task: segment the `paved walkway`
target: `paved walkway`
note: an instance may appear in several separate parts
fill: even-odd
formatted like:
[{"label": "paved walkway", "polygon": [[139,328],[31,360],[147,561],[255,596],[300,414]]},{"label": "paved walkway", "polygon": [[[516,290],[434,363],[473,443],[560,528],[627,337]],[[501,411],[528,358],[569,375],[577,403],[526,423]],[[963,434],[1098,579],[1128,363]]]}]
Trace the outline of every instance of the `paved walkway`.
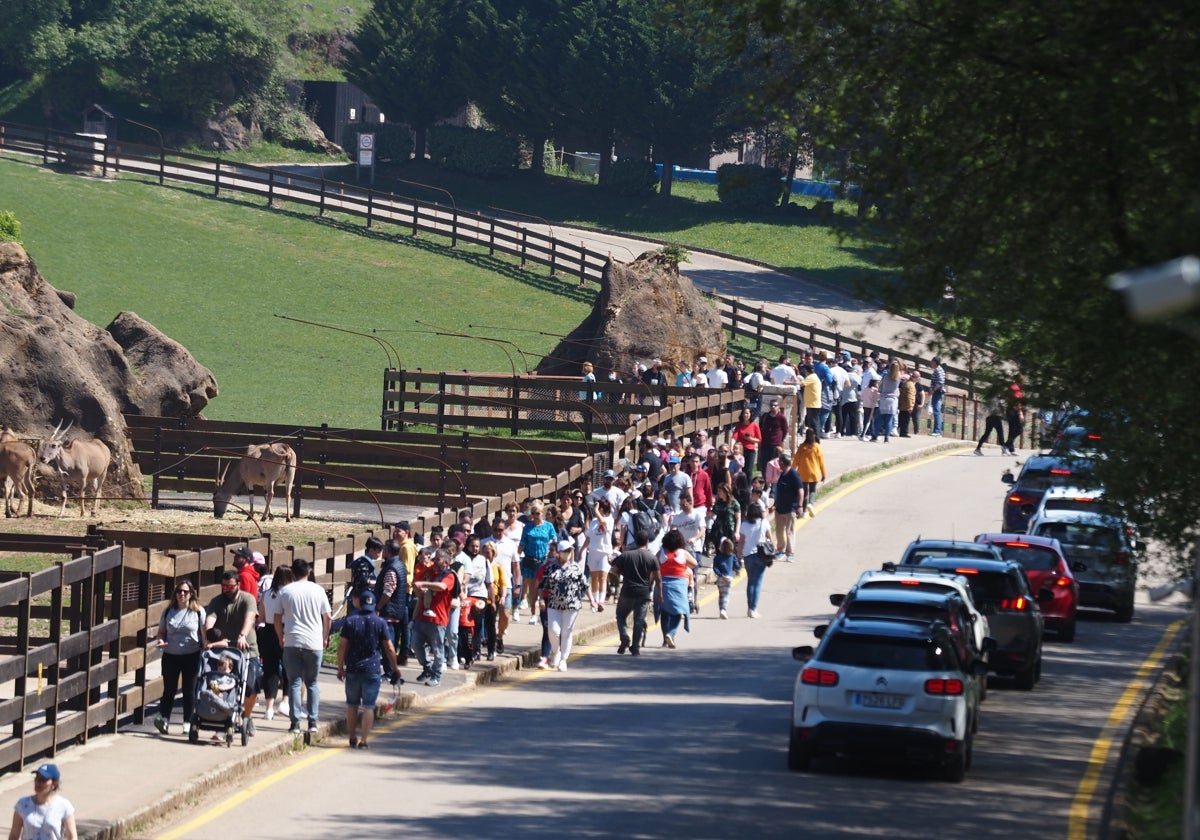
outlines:
[{"label": "paved walkway", "polygon": [[[208,743],[190,744],[184,735],[159,736],[150,724],[123,726],[119,735],[98,737],[81,747],[64,750],[56,759],[63,774],[63,794],[75,804],[81,837],[145,836],[144,828],[155,816],[186,806],[200,794],[240,778],[251,778],[257,767],[304,747],[301,739],[287,735],[288,718],[263,721],[260,711],[256,716],[257,735],[243,748],[236,737],[233,748]],[[536,664],[540,645],[540,627],[523,622],[511,625],[506,636],[506,652],[493,663],[481,662],[468,671],[448,671],[438,688],[405,684],[394,714],[403,715],[416,708],[437,704],[444,698]],[[919,436],[872,444],[854,439],[827,440],[823,446],[830,471],[828,488],[854,475],[964,444],[958,441]],[[321,671],[321,732],[315,743],[338,738],[344,714],[344,691],[331,668]],[[605,637],[616,632],[611,611],[581,614],[576,637],[581,641]],[[11,811],[16,799],[33,791],[30,773],[11,773],[0,781],[0,813]],[[802,562],[794,566],[778,565],[772,574],[801,574]],[[418,673],[411,660],[404,676],[411,679]],[[1008,460],[996,458],[997,478]],[[997,515],[1000,508],[1001,486],[997,480]]]}]

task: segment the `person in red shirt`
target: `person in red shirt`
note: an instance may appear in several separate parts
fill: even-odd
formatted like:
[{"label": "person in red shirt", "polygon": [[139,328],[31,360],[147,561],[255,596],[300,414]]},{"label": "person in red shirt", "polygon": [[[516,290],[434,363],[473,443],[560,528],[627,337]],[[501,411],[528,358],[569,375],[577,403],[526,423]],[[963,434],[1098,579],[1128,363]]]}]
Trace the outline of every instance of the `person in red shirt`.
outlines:
[{"label": "person in red shirt", "polygon": [[743,469],[748,476],[752,476],[755,468],[758,446],[762,441],[762,432],[757,422],[752,418],[750,408],[743,408],[732,432],[732,441],[741,444],[745,461]]},{"label": "person in red shirt", "polygon": [[692,480],[692,498],[693,506],[707,522],[708,511],[713,502],[713,486],[710,474],[701,468],[701,457],[698,453],[688,457],[683,465],[684,471]]},{"label": "person in red shirt", "polygon": [[421,596],[419,611],[414,625],[415,632],[416,651],[423,670],[416,680],[430,686],[439,686],[445,663],[445,636],[453,598],[458,597],[459,579],[450,569],[451,559],[449,552],[440,549],[434,554],[432,562],[427,561],[418,565],[413,586],[414,591]]},{"label": "person in red shirt", "polygon": [[1022,435],[1024,423],[1023,394],[1021,386],[1021,376],[1018,374],[1009,386],[1007,397],[1007,418],[1009,426],[1008,436],[1004,445],[1009,453],[1015,455],[1015,444]]},{"label": "person in red shirt", "polygon": [[239,589],[250,594],[257,601],[259,596],[258,587],[260,575],[256,568],[257,563],[265,563],[263,556],[257,552],[253,552],[246,546],[242,546],[234,550],[233,561],[238,574]]}]

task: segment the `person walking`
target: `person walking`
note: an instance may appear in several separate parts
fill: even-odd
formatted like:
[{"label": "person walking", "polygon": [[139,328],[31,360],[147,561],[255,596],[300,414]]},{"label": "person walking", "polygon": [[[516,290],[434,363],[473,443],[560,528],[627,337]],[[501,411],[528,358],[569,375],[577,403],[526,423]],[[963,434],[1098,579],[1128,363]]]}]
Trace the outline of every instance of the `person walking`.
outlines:
[{"label": "person walking", "polygon": [[331,624],[331,609],[325,590],[310,579],[310,567],[307,560],[300,558],[291,563],[295,580],[279,596],[279,612],[275,617],[274,623],[282,649],[282,656],[289,687],[290,734],[301,734],[301,684],[307,692],[305,713],[307,717],[309,736],[318,731],[318,716],[320,695],[318,677],[323,654],[329,643]]},{"label": "person walking", "polygon": [[514,606],[514,615],[516,615],[521,601],[527,598],[531,612],[529,624],[537,624],[538,596],[535,579],[536,571],[546,559],[551,543],[557,540],[557,530],[553,523],[546,521],[544,504],[539,500],[530,505],[529,521],[522,530],[518,545],[520,560],[521,584],[521,594]]},{"label": "person walking", "polygon": [[551,647],[549,666],[563,672],[568,670],[567,662],[572,648],[573,629],[588,591],[588,580],[583,565],[578,561],[574,539],[563,539],[557,544],[558,562],[548,564],[542,584],[542,590],[546,593],[547,625]]},{"label": "person walking", "polygon": [[1009,386],[1007,393],[1007,418],[1009,426],[1007,439],[1005,443],[1005,447],[1010,455],[1016,455],[1015,444],[1023,434],[1024,420],[1023,393],[1019,374]]},{"label": "person walking", "polygon": [[[282,663],[282,649],[275,627],[274,620],[279,611],[279,596],[286,586],[295,580],[290,566],[281,566],[271,575],[269,587],[264,591],[260,590],[259,615],[263,622],[258,634],[258,640],[262,661],[263,678],[262,683],[265,705],[264,716],[265,720],[272,720],[276,712],[276,702],[283,674]],[[288,714],[285,698],[278,703],[279,714]]]},{"label": "person walking", "polygon": [[[236,646],[247,659],[247,671],[243,717],[249,735],[255,735],[255,726],[252,716],[262,684],[262,669],[255,629],[257,606],[256,598],[247,592],[240,590],[238,572],[229,568],[221,576],[221,590],[205,608],[205,648],[210,650]],[[208,630],[216,630],[219,637],[216,641],[209,641],[207,635]]]},{"label": "person walking", "polygon": [[946,373],[939,356],[934,356],[931,360],[933,367],[930,373],[929,399],[933,420],[933,429],[931,435],[935,437],[941,437],[943,433],[943,412],[946,387]]},{"label": "person walking", "polygon": [[679,625],[683,623],[685,631],[690,632],[688,588],[693,569],[697,567],[697,560],[686,548],[686,539],[679,529],[673,527],[664,537],[659,557],[661,581],[660,625],[663,633],[663,646],[674,649]]},{"label": "person walking", "polygon": [[[627,651],[634,656],[638,656],[646,634],[646,616],[654,591],[660,580],[660,567],[656,557],[647,547],[652,537],[648,530],[642,529],[634,534],[635,547],[619,553],[612,561],[612,571],[620,576],[621,583],[616,610],[616,620],[620,641],[617,653],[622,654]],[[631,613],[633,617],[633,636],[630,636],[627,622]]]},{"label": "person walking", "polygon": [[751,504],[747,510],[740,527],[737,545],[737,558],[746,571],[747,579],[746,595],[749,618],[756,619],[760,617],[757,607],[760,601],[763,577],[768,564],[773,563],[773,557],[763,550],[762,545],[767,538],[767,529],[762,508],[756,504]]},{"label": "person walking", "polygon": [[772,398],[769,403],[768,411],[760,416],[757,421],[761,431],[762,440],[760,445],[758,458],[765,478],[769,461],[774,459],[788,434],[788,419],[780,409],[780,403],[778,399]]},{"label": "person walking", "polygon": [[590,579],[590,597],[592,612],[603,612],[607,590],[607,582],[613,550],[614,519],[611,505],[606,498],[596,501],[596,515],[589,521],[586,531],[586,564]]},{"label": "person walking", "polygon": [[816,515],[814,508],[817,484],[826,480],[826,466],[820,442],[810,430],[806,430],[805,441],[798,447],[793,459],[793,464],[803,484],[803,497],[805,514],[809,519]]},{"label": "person walking", "polygon": [[202,637],[206,615],[197,599],[195,589],[189,580],[182,580],[174,587],[172,603],[161,614],[157,638],[158,647],[162,650],[161,668],[163,683],[163,692],[159,705],[159,710],[153,721],[155,727],[162,735],[167,735],[176,694],[182,681],[182,710],[185,730],[192,718],[196,679],[203,642]]},{"label": "person walking", "polygon": [[[742,512],[742,505],[727,485],[721,485],[716,491],[712,511],[712,519],[707,536],[708,542],[715,546],[719,546],[722,539],[736,540]],[[748,489],[747,498],[751,494]]]},{"label": "person walking", "polygon": [[728,619],[729,598],[733,579],[740,571],[742,566],[737,557],[736,545],[733,539],[726,537],[721,539],[714,556],[712,569],[715,576],[718,593],[718,599],[719,617],[723,620]]},{"label": "person walking", "polygon": [[15,805],[9,840],[76,840],[77,834],[74,805],[60,794],[61,774],[56,764],[46,762],[38,766],[34,773],[34,794],[20,798]]},{"label": "person walking", "polygon": [[1000,447],[1003,455],[1008,449],[1004,435],[1003,419],[1005,411],[1004,398],[995,396],[988,400],[988,414],[985,421],[985,429],[974,451],[974,455],[983,456],[982,446],[986,443],[993,432],[995,432],[997,443]]},{"label": "person walking", "polygon": [[[804,508],[803,482],[798,472],[792,465],[792,454],[784,451],[779,456],[781,474],[775,488],[774,501],[774,524],[776,556],[783,556],[788,563],[794,562],[793,539],[797,517]],[[816,434],[814,429],[806,428],[806,440],[809,433]],[[757,549],[757,542],[753,549]]]},{"label": "person walking", "polygon": [[759,445],[762,441],[762,432],[757,421],[753,419],[750,408],[743,408],[740,413],[731,435],[734,442],[741,445],[744,458],[744,472],[751,475],[754,473]]},{"label": "person walking", "polygon": [[393,643],[393,634],[384,620],[375,613],[376,601],[374,591],[369,589],[352,593],[353,611],[342,625],[337,653],[337,677],[345,683],[346,703],[346,726],[350,748],[367,749],[370,732],[374,722],[375,706],[381,685],[381,655],[386,659],[393,686],[399,683],[400,671]]}]

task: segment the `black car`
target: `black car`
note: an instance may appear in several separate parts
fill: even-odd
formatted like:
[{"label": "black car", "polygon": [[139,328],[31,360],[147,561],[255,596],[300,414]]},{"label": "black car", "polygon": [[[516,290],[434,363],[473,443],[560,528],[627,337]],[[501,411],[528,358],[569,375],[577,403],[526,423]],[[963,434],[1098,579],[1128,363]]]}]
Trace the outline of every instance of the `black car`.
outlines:
[{"label": "black car", "polygon": [[1041,454],[1029,457],[1024,463],[1019,474],[1015,478],[1010,470],[1002,475],[1002,482],[1010,486],[1004,501],[1001,532],[1010,533],[1024,533],[1046,490],[1052,486],[1088,486],[1092,483],[1090,479],[1090,460],[1065,453],[1059,454]]},{"label": "black car", "polygon": [[989,656],[988,668],[999,675],[1014,676],[1018,689],[1031,690],[1041,674],[1044,621],[1038,601],[1053,601],[1053,592],[1041,590],[1035,598],[1022,567],[1013,561],[956,557],[941,558],[929,557],[922,560],[919,565],[952,571],[967,578],[976,605],[989,619],[989,634],[995,645]]},{"label": "black car", "polygon": [[1001,554],[992,546],[977,543],[971,540],[962,541],[950,539],[924,539],[918,538],[906,548],[899,565],[919,565],[927,558],[970,558],[999,560],[1003,559]]}]

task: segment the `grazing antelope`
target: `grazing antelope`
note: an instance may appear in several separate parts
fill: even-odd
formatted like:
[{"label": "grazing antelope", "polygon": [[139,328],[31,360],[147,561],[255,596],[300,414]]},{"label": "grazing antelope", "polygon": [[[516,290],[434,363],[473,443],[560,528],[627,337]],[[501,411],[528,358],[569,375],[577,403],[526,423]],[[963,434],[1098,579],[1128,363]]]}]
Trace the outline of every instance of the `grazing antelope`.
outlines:
[{"label": "grazing antelope", "polygon": [[251,444],[233,470],[225,469],[218,477],[213,500],[215,518],[223,518],[231,498],[245,488],[250,497],[250,509],[248,519],[254,519],[254,492],[257,487],[264,487],[265,509],[262,516],[263,521],[273,518],[271,507],[275,486],[281,479],[285,480],[286,492],[284,504],[285,520],[291,522],[291,499],[297,462],[297,457],[293,449],[285,443]]},{"label": "grazing antelope", "polygon": [[28,498],[27,518],[32,516],[34,489],[34,473],[38,455],[33,448],[21,441],[8,428],[1,428],[0,433],[0,472],[4,477],[5,505],[5,517],[14,516],[12,501],[16,497],[15,514],[19,517],[22,497]]},{"label": "grazing antelope", "polygon": [[61,420],[50,438],[43,443],[39,456],[41,461],[55,469],[61,478],[63,499],[59,517],[64,514],[68,496],[68,483],[80,482],[80,515],[85,517],[85,496],[90,486],[94,493],[92,516],[97,516],[102,487],[111,462],[111,452],[104,442],[95,438],[64,443],[64,438],[73,423],[60,431]]}]

